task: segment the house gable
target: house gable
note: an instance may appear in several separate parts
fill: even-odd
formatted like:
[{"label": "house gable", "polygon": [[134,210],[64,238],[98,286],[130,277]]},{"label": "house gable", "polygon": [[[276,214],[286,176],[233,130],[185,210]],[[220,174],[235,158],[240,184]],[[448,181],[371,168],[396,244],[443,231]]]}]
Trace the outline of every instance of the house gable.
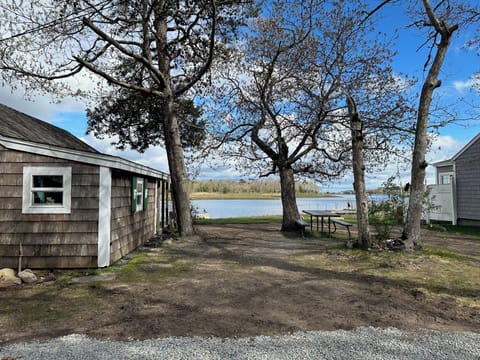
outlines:
[{"label": "house gable", "polygon": [[451,161],[455,161],[464,154],[464,153],[469,151],[471,147],[475,147],[473,146],[478,145],[477,142],[479,142],[480,138],[480,133],[479,133],[471,140],[454,156]]},{"label": "house gable", "polygon": [[40,120],[1,104],[0,105],[0,134],[9,138],[38,143],[52,145],[59,147],[87,152],[94,153],[98,153],[96,150],[67,131]]},{"label": "house gable", "polygon": [[477,135],[468,145],[454,157],[455,164],[456,182],[457,206],[459,223],[472,220],[479,221],[480,219],[480,136]]}]

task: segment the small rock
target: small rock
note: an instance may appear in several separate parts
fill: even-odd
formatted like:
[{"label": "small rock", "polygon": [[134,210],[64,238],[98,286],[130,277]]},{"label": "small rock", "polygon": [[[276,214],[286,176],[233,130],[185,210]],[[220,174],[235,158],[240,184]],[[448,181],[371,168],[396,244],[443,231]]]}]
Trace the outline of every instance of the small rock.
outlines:
[{"label": "small rock", "polygon": [[353,249],[354,245],[353,241],[349,240],[346,242],[346,247],[349,249]]},{"label": "small rock", "polygon": [[13,269],[7,268],[2,268],[4,269],[0,269],[0,283],[7,285],[11,284],[20,285],[21,285],[22,281],[21,279],[16,276],[15,277],[15,272]]},{"label": "small rock", "polygon": [[168,246],[173,244],[173,240],[171,239],[167,239],[162,242],[162,246]]},{"label": "small rock", "polygon": [[33,271],[29,269],[25,269],[17,274],[18,276],[23,282],[28,283],[33,283],[37,281],[37,277],[33,272]]}]

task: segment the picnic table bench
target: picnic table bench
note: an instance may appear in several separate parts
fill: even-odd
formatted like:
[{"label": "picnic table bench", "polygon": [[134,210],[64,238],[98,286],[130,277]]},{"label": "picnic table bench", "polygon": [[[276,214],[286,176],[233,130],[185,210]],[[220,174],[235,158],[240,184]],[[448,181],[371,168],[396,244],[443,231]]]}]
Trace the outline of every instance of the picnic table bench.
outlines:
[{"label": "picnic table bench", "polygon": [[340,219],[332,218],[331,220],[332,224],[333,222],[334,228],[333,232],[336,232],[336,227],[337,223],[339,225],[345,226],[348,231],[349,239],[349,240],[351,239],[351,235],[350,228],[353,224],[346,221]]},{"label": "picnic table bench", "polygon": [[302,219],[300,218],[298,219],[296,219],[295,222],[296,225],[300,230],[302,234],[303,235],[305,231],[306,226],[310,225]]}]

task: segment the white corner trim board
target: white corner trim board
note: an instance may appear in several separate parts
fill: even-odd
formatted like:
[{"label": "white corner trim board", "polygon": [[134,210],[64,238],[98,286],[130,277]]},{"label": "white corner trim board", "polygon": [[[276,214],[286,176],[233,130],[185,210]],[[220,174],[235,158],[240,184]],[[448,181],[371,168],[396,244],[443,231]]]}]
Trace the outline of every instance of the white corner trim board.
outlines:
[{"label": "white corner trim board", "polygon": [[100,167],[99,196],[99,207],[98,230],[98,248],[97,267],[106,267],[110,265],[110,259],[111,213],[111,186],[112,184],[111,169],[106,167]]}]

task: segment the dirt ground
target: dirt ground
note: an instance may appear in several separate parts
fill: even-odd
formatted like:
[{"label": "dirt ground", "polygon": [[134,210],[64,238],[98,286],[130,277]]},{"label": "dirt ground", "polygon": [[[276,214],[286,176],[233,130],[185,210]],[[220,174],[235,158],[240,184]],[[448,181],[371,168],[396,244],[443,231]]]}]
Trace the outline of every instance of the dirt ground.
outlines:
[{"label": "dirt ground", "polygon": [[[99,338],[122,339],[141,339],[174,336],[195,336],[246,337],[260,335],[280,335],[298,331],[350,329],[360,326],[393,327],[404,329],[427,328],[454,331],[480,331],[480,316],[478,308],[459,301],[446,292],[431,294],[418,288],[418,284],[401,280],[392,280],[355,271],[340,271],[300,263],[297,256],[303,254],[326,254],[331,261],[341,264],[342,258],[337,251],[325,249],[336,244],[335,240],[296,236],[280,233],[278,224],[256,225],[205,225],[197,227],[198,236],[175,242],[169,247],[149,247],[134,255],[134,265],[118,271],[114,269],[99,276],[78,277],[62,282],[62,274],[56,274],[56,280],[34,285],[0,291],[0,343],[41,339],[73,333],[82,333]],[[480,260],[480,239],[427,232],[424,242],[453,248],[477,261]]]}]

